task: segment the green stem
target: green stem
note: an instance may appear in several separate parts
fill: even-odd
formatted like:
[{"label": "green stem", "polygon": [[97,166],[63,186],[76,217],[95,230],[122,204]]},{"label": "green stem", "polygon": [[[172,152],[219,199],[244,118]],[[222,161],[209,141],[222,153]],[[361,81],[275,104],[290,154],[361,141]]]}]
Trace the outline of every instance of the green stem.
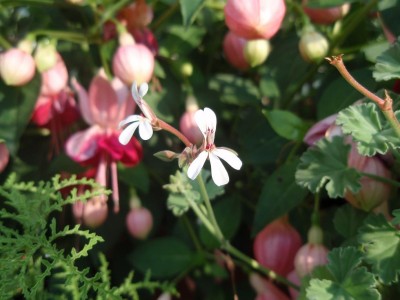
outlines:
[{"label": "green stem", "polygon": [[211,222],[216,232],[216,236],[219,241],[219,242],[224,243],[225,239],[221,230],[218,224],[209,198],[208,195],[201,173],[197,176],[197,181],[199,185],[200,189],[200,193],[203,199],[207,209],[208,214],[209,218],[210,216]]},{"label": "green stem", "polygon": [[392,185],[396,187],[400,187],[400,182],[390,179],[373,174],[369,173],[361,172],[359,173],[363,176],[365,176],[378,181]]},{"label": "green stem", "polygon": [[319,193],[317,193],[315,194],[314,203],[314,207],[313,212],[311,217],[311,221],[312,225],[319,226],[319,215],[320,201],[320,197]]},{"label": "green stem", "polygon": [[[53,38],[65,40],[77,43],[87,42],[89,38],[85,35],[81,33],[75,32],[60,31],[54,30],[36,30],[29,33],[29,34],[34,36],[43,35],[53,37]],[[91,41],[94,42],[100,42],[100,40],[94,40],[96,41]]]},{"label": "green stem", "polygon": [[0,36],[0,46],[5,49],[7,50],[8,49],[12,48],[12,46],[1,34]]},{"label": "green stem", "polygon": [[188,218],[185,214],[184,216],[183,214],[182,219],[187,229],[195,247],[197,251],[201,252],[203,249],[200,243],[192,226],[192,225],[188,219]]},{"label": "green stem", "polygon": [[189,197],[187,198],[186,198],[190,206],[196,215],[201,221],[206,228],[207,228],[212,235],[216,236],[216,231],[214,228],[214,227],[207,218],[202,212],[194,201]]}]

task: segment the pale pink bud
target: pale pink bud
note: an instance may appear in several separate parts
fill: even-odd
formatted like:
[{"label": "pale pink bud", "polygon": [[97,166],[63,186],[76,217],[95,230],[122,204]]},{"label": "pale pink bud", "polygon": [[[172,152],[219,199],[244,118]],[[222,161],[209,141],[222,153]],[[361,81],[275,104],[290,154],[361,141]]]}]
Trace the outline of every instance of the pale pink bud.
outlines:
[{"label": "pale pink bud", "polygon": [[[354,194],[349,191],[345,192],[345,199],[353,206],[368,212],[377,207],[390,198],[390,185],[364,176],[360,179],[361,187],[358,193]],[[348,166],[359,170],[360,172],[369,173],[382,177],[390,179],[391,177],[391,173],[377,157],[373,157],[361,156],[358,152],[355,145],[353,145],[348,157]]]},{"label": "pale pink bud", "polygon": [[251,285],[256,292],[257,294],[256,300],[289,300],[288,296],[285,294],[277,287],[270,281],[268,281],[264,279],[259,275],[255,273],[251,273],[249,279]]},{"label": "pale pink bud", "polygon": [[[292,270],[287,276],[286,278],[291,282],[299,286],[301,285],[301,281],[297,274],[296,270]],[[299,291],[291,287],[289,287],[289,292],[291,296],[291,299],[293,300],[297,299],[299,295]]]},{"label": "pale pink bud", "polygon": [[33,58],[30,54],[23,51],[17,48],[13,48],[3,53],[0,54],[0,74],[4,81],[7,85],[16,86],[21,86],[29,82],[34,77],[35,71],[35,63]]},{"label": "pale pink bud", "polygon": [[126,218],[126,225],[129,232],[134,238],[141,239],[145,239],[150,232],[153,226],[153,218],[151,212],[147,208],[143,207],[139,207],[137,208],[132,208],[128,214]]},{"label": "pale pink bud", "polygon": [[302,243],[300,235],[289,223],[286,216],[274,221],[266,226],[262,231],[257,234],[253,245],[254,255],[257,261],[263,266],[271,269],[282,276],[286,276],[294,267],[293,261],[296,254]]},{"label": "pale pink bud", "polygon": [[9,161],[9,157],[10,157],[9,151],[5,143],[4,142],[0,142],[0,173],[3,172],[7,165]]},{"label": "pale pink bud", "polygon": [[135,80],[139,86],[142,83],[150,81],[153,73],[155,61],[152,53],[145,45],[139,44],[134,44],[132,45],[120,46],[114,55],[112,64],[114,75],[126,84],[131,85]]},{"label": "pale pink bud", "polygon": [[314,30],[306,31],[302,35],[299,42],[299,50],[302,57],[305,61],[310,62],[318,62],[322,60],[326,56],[328,52],[329,46],[328,40],[320,33]]},{"label": "pale pink bud", "polygon": [[244,50],[247,40],[236,35],[232,32],[228,32],[225,36],[223,43],[223,48],[224,54],[227,60],[231,65],[240,70],[244,70],[249,69],[250,65],[247,61],[244,54]]},{"label": "pale pink bud", "polygon": [[230,30],[239,36],[248,39],[261,39],[259,38],[269,39],[277,33],[281,26],[282,21],[285,15],[286,9],[284,0],[228,0],[224,10],[226,23]]},{"label": "pale pink bud", "polygon": [[75,218],[78,222],[83,222],[87,227],[92,228],[96,228],[103,224],[107,218],[108,213],[108,209],[106,201],[100,200],[95,198],[90,200],[85,203],[78,201],[73,204],[72,211]]},{"label": "pale pink bud", "polygon": [[316,123],[309,129],[304,137],[304,142],[310,146],[317,142],[319,140],[325,137],[340,136],[342,135],[341,128],[335,124],[336,119],[338,114],[334,114],[321,120]]},{"label": "pale pink bud", "polygon": [[41,94],[46,95],[55,95],[61,92],[67,86],[68,78],[68,72],[65,64],[61,56],[58,53],[56,54],[57,58],[56,63],[50,68],[42,72],[41,77],[42,77]]},{"label": "pale pink bud", "polygon": [[194,116],[196,112],[199,108],[198,107],[195,99],[193,98],[188,98],[187,101],[186,107],[186,111],[182,116],[180,120],[179,127],[181,132],[188,138],[190,142],[196,145],[198,145],[202,143],[204,138],[203,135],[198,126]]},{"label": "pale pink bud", "polygon": [[309,17],[313,23],[320,24],[330,24],[342,18],[349,12],[350,8],[350,4],[346,3],[340,6],[331,7],[327,8],[312,8],[307,6],[308,4],[308,0],[303,0],[303,7],[304,11]]}]

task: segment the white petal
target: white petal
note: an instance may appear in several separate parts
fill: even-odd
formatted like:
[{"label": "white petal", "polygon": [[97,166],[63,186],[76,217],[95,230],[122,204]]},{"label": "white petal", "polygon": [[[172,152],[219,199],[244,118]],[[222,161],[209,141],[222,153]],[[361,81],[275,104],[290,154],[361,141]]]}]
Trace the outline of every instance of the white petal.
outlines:
[{"label": "white petal", "polygon": [[120,128],[126,125],[126,124],[139,121],[142,117],[138,115],[131,115],[129,116],[120,122],[118,126]]},{"label": "white petal", "polygon": [[131,89],[132,96],[135,102],[136,102],[137,104],[140,99],[139,91],[138,90],[136,81],[135,80],[132,84]]},{"label": "white petal", "polygon": [[148,90],[148,84],[146,83],[142,83],[139,87],[138,93],[140,97],[144,97],[147,94]]},{"label": "white petal", "polygon": [[214,130],[214,134],[216,129],[217,123],[217,119],[215,114],[211,109],[206,107],[204,110],[205,116],[207,123],[207,124],[209,128]]},{"label": "white petal", "polygon": [[196,111],[195,115],[194,116],[196,122],[198,126],[204,137],[206,137],[207,126],[207,122],[206,117],[204,111],[200,109],[201,110]]},{"label": "white petal", "polygon": [[239,158],[235,153],[230,151],[226,149],[221,148],[217,148],[213,150],[212,153],[224,160],[233,168],[237,170],[239,170],[240,169],[242,165],[242,161]]},{"label": "white petal", "polygon": [[129,144],[128,143],[132,137],[136,129],[139,125],[140,122],[136,122],[132,123],[123,130],[119,136],[118,141],[123,145]]},{"label": "white petal", "polygon": [[197,156],[197,157],[190,165],[187,171],[187,174],[189,178],[193,180],[197,177],[201,170],[208,156],[208,152],[204,151]]},{"label": "white petal", "polygon": [[210,159],[211,168],[211,172],[212,178],[216,185],[219,186],[227,184],[229,181],[229,177],[227,172],[225,168],[219,158],[211,152],[209,155]]},{"label": "white petal", "polygon": [[153,129],[149,120],[145,118],[141,118],[143,119],[140,121],[139,129],[139,133],[140,137],[144,140],[147,140],[151,138],[153,134]]}]

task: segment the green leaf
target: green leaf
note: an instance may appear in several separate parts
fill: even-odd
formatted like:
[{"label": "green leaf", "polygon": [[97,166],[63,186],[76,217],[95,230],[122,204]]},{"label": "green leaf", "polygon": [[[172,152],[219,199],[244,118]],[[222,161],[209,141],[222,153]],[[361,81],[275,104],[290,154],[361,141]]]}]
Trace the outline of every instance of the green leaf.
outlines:
[{"label": "green leaf", "polygon": [[385,219],[383,215],[370,215],[365,221],[365,225],[360,228],[358,240],[361,244],[365,253],[365,261],[372,265],[372,271],[379,276],[380,280],[386,284],[390,284],[399,280],[400,267],[400,234],[398,229],[397,229]]},{"label": "green leaf", "polygon": [[[393,129],[374,103],[365,103],[358,105],[353,105],[340,112],[335,123],[341,126],[345,134],[351,134],[353,138],[357,143],[358,152],[362,155],[367,156],[374,156],[376,153],[385,154],[391,147],[396,148],[400,147],[400,142]],[[396,112],[396,116],[400,115],[400,112]]]},{"label": "green leaf", "polygon": [[194,21],[196,13],[201,9],[204,4],[205,0],[179,0],[181,9],[181,12],[183,20],[183,25],[187,27],[188,26]]},{"label": "green leaf", "polygon": [[392,214],[394,217],[391,222],[394,225],[399,225],[400,223],[400,209],[395,209],[397,210],[393,210]]},{"label": "green leaf", "polygon": [[301,141],[303,138],[308,128],[307,124],[303,120],[293,113],[289,111],[279,110],[262,110],[263,114],[265,115],[271,126],[275,131],[279,135],[284,138],[291,140]]},{"label": "green leaf", "polygon": [[392,79],[396,79],[400,78],[400,43],[396,42],[387,50],[377,57],[377,61],[375,65],[375,69],[373,73],[373,77],[378,81],[387,81]]},{"label": "green leaf", "polygon": [[271,175],[268,178],[264,185],[256,207],[252,233],[255,234],[263,228],[267,224],[288,212],[303,201],[308,192],[307,190],[302,188],[295,183],[294,173],[299,162],[298,160],[294,160],[289,163],[284,165],[279,168]]},{"label": "green leaf", "polygon": [[307,188],[313,193],[317,193],[325,186],[330,198],[343,197],[347,188],[356,194],[361,187],[359,180],[361,176],[357,170],[347,167],[347,159],[350,145],[345,145],[342,138],[336,136],[330,141],[326,139],[322,139],[316,143],[314,147],[311,147],[302,155],[300,163],[295,174],[296,182],[300,185]]},{"label": "green leaf", "polygon": [[11,154],[15,155],[18,150],[19,144],[19,140],[29,121],[39,93],[40,85],[40,76],[35,76],[28,84],[21,87],[16,87],[8,86],[0,79],[0,139],[4,139]]},{"label": "green leaf", "polygon": [[338,6],[342,5],[346,3],[357,2],[361,1],[359,0],[308,0],[307,5],[308,7],[319,8],[326,8]]},{"label": "green leaf", "polygon": [[119,176],[119,179],[125,183],[129,186],[139,190],[145,193],[147,193],[149,190],[150,185],[150,181],[148,172],[146,168],[143,164],[139,164],[138,166],[126,168],[126,167],[119,166],[118,172]]},{"label": "green leaf", "polygon": [[[217,202],[214,206],[214,212],[219,226],[224,236],[227,240],[231,239],[235,234],[240,225],[242,213],[242,208],[240,200],[236,197],[229,197]],[[216,248],[221,247],[219,243],[208,231],[204,226],[201,226],[199,234],[201,239],[207,248]]]},{"label": "green leaf", "polygon": [[[332,250],[328,255],[329,262],[324,272],[319,271],[311,273],[313,278],[310,281],[310,285],[306,291],[307,299],[355,299],[353,300],[364,299],[371,300],[380,299],[380,295],[376,288],[377,281],[374,278],[373,274],[369,273],[365,267],[359,267],[362,259],[362,253],[354,248],[349,247],[347,248],[337,248]],[[326,271],[330,271],[327,275]]]},{"label": "green leaf", "polygon": [[380,17],[385,25],[385,26],[395,37],[400,35],[400,29],[398,25],[398,13],[400,9],[400,1],[398,0],[381,0],[377,2],[378,6],[379,12]]},{"label": "green leaf", "polygon": [[162,277],[170,277],[178,274],[186,269],[192,264],[193,254],[185,243],[174,237],[163,237],[146,242],[138,246],[129,256],[130,261],[135,268],[144,273],[150,269],[152,276],[159,278]]},{"label": "green leaf", "polygon": [[336,230],[339,234],[345,238],[350,238],[354,237],[358,234],[358,230],[363,223],[365,219],[369,214],[361,210],[357,209],[350,205],[345,205],[338,208],[335,214],[333,221],[334,226]]}]

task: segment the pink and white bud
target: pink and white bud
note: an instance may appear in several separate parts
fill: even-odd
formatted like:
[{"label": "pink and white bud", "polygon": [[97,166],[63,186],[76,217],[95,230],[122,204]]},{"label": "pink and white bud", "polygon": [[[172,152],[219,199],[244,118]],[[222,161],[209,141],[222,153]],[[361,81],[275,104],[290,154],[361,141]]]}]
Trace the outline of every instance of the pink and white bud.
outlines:
[{"label": "pink and white bud", "polygon": [[4,81],[7,85],[16,86],[22,86],[31,81],[35,74],[35,62],[31,54],[17,48],[13,48],[0,54],[0,74]]},{"label": "pink and white bud", "polygon": [[81,222],[90,228],[96,228],[103,224],[107,218],[108,213],[108,209],[106,201],[100,200],[95,198],[90,200],[85,203],[78,201],[73,204],[72,211],[75,218],[77,222]]},{"label": "pink and white bud", "polygon": [[309,17],[313,23],[319,24],[323,24],[327,25],[333,23],[342,18],[350,11],[350,3],[346,3],[340,6],[331,7],[327,8],[314,8],[308,7],[308,0],[303,0],[303,3],[302,3],[304,11]]},{"label": "pink and white bud", "polygon": [[266,226],[261,232],[259,232],[255,238],[253,248],[255,258],[262,266],[269,268],[282,276],[286,276],[294,267],[293,261],[296,254],[302,244],[302,241],[299,233],[288,223],[287,216],[274,221]]},{"label": "pink and white bud", "polygon": [[301,55],[304,60],[308,62],[312,62],[316,63],[320,61],[327,55],[329,47],[329,43],[327,39],[320,33],[314,30],[306,30],[302,35],[299,42],[299,50]]},{"label": "pink and white bud", "polygon": [[41,77],[42,78],[41,93],[43,95],[57,95],[66,88],[68,80],[68,72],[65,64],[61,56],[56,52],[56,63],[50,68],[42,72]]},{"label": "pink and white bud", "polygon": [[247,40],[236,35],[233,32],[229,31],[225,36],[223,43],[223,51],[226,58],[229,63],[236,68],[240,70],[245,70],[251,67],[247,61],[244,54],[244,50]]},{"label": "pink and white bud", "polygon": [[[368,212],[377,207],[389,199],[391,190],[390,185],[365,176],[360,179],[361,187],[358,193],[355,194],[349,191],[345,192],[345,199],[353,206]],[[389,179],[391,178],[391,173],[385,166],[378,157],[373,157],[361,156],[358,152],[355,145],[353,145],[348,157],[348,166],[356,169],[361,172],[368,173]]]},{"label": "pink and white bud", "polygon": [[3,172],[7,165],[9,161],[10,156],[9,151],[5,143],[4,142],[0,142],[0,173]]},{"label": "pink and white bud", "polygon": [[189,97],[186,102],[186,112],[182,116],[180,120],[179,127],[181,132],[188,138],[190,142],[196,145],[200,145],[203,141],[203,135],[199,128],[195,119],[195,112],[199,109],[195,99],[193,97]]},{"label": "pink and white bud", "polygon": [[153,74],[155,62],[154,57],[152,53],[145,45],[141,44],[134,44],[132,45],[119,46],[119,47],[114,55],[112,65],[114,75],[126,84],[130,86],[135,80],[139,86],[142,83],[150,81]]},{"label": "pink and white bud", "polygon": [[256,300],[289,300],[288,296],[285,294],[276,286],[270,281],[267,280],[261,277],[259,274],[255,273],[251,273],[249,277],[250,284],[256,292],[257,294]]},{"label": "pink and white bud", "polygon": [[151,230],[153,226],[153,218],[151,212],[147,208],[143,207],[138,207],[136,208],[132,208],[128,214],[126,218],[126,225],[129,232],[133,237],[139,239],[146,239]]},{"label": "pink and white bud", "polygon": [[226,26],[238,36],[248,39],[269,39],[275,35],[280,28],[286,11],[286,8],[284,0],[228,0],[224,9]]},{"label": "pink and white bud", "polygon": [[[297,274],[296,270],[292,270],[287,276],[286,278],[291,282],[299,286],[301,285],[301,281]],[[292,300],[293,300],[297,299],[300,293],[299,292],[299,291],[291,287],[289,287],[289,292]]]}]

